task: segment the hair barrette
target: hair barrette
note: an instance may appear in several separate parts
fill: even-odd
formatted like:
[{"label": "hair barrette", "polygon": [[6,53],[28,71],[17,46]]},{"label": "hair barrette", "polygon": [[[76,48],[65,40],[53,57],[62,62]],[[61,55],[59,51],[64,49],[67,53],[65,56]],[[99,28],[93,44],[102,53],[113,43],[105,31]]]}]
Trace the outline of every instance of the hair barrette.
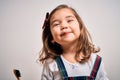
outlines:
[{"label": "hair barrette", "polygon": [[48,11],[46,14],[46,15],[43,26],[42,25],[42,29],[43,29],[48,25],[49,13]]}]

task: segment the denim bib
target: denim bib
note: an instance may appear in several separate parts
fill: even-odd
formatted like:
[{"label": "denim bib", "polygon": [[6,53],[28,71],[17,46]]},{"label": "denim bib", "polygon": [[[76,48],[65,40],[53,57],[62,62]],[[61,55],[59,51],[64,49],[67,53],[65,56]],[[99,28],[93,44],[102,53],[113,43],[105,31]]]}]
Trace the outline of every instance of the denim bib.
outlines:
[{"label": "denim bib", "polygon": [[94,65],[94,66],[91,72],[90,76],[78,76],[72,77],[68,77],[68,75],[63,62],[60,56],[56,58],[56,60],[58,67],[59,70],[62,78],[62,80],[95,80],[97,74],[101,61],[101,57],[97,55]]}]

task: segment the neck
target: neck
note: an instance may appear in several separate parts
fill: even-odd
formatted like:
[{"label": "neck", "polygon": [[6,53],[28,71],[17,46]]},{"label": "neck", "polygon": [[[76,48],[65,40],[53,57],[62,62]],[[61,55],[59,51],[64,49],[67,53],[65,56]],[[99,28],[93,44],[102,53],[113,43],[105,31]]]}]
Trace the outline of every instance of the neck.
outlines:
[{"label": "neck", "polygon": [[76,53],[76,48],[74,47],[68,46],[70,47],[63,48],[63,53]]},{"label": "neck", "polygon": [[67,60],[70,62],[75,63],[76,63],[75,57],[76,53],[76,45],[74,44],[70,45],[68,45],[62,46],[63,50],[62,56]]},{"label": "neck", "polygon": [[[76,52],[76,45],[78,44],[71,44],[73,45],[68,45],[62,46],[63,50],[62,56],[67,60],[70,62],[74,63],[78,62],[78,60],[77,62],[75,58]],[[84,53],[80,52],[79,57],[80,60],[83,59],[83,54]]]},{"label": "neck", "polygon": [[76,47],[77,43],[70,43],[72,44],[68,44],[62,45],[63,51],[63,53],[76,53]]}]

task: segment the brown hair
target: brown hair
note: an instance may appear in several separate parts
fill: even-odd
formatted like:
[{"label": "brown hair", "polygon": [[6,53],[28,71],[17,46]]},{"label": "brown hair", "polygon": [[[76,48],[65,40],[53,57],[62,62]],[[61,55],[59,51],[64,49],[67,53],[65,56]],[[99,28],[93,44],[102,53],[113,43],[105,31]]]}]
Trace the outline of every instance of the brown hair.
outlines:
[{"label": "brown hair", "polygon": [[[44,30],[43,28],[42,39],[43,43],[43,47],[40,53],[39,60],[40,61],[43,63],[46,59],[50,58],[54,59],[58,56],[62,54],[63,50],[60,44],[56,43],[52,43],[51,40],[53,39],[50,29],[50,20],[54,13],[58,10],[65,8],[70,9],[73,13],[78,21],[80,26],[80,35],[78,41],[78,43],[76,47],[76,54],[75,58],[78,62],[83,63],[87,61],[88,61],[88,60],[90,57],[91,53],[95,53],[100,51],[100,49],[99,48],[95,48],[92,42],[91,36],[90,35],[84,24],[82,20],[78,14],[73,8],[63,4],[64,5],[60,5],[55,8],[50,14],[48,21],[47,26],[45,26]],[[82,60],[80,60],[80,55],[81,51],[83,53]]]}]

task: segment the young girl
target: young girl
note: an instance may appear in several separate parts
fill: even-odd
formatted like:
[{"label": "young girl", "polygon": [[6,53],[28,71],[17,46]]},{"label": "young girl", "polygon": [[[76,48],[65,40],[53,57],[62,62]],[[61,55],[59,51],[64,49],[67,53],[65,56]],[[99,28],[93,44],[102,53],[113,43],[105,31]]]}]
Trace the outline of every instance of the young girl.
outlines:
[{"label": "young girl", "polygon": [[43,32],[42,36],[43,44],[43,48],[40,55],[40,59],[39,60],[44,64],[43,67],[43,72],[41,78],[41,80],[108,80],[107,76],[106,78],[106,73],[104,69],[103,63],[101,57],[94,53],[99,52],[100,49],[99,48],[95,48],[92,42],[90,35],[82,21],[80,17],[74,9],[66,5],[60,5],[54,9],[50,14],[50,15],[47,13],[45,21],[43,27]]}]

